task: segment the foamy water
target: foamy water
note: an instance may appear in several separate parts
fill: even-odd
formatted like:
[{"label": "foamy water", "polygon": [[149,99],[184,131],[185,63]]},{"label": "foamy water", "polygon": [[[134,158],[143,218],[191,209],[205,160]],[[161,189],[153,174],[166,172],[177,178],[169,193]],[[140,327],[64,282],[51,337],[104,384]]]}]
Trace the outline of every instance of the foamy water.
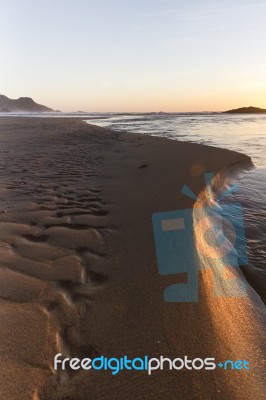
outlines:
[{"label": "foamy water", "polygon": [[245,227],[247,239],[249,262],[248,266],[243,267],[243,272],[248,280],[264,300],[266,300],[266,270],[265,266],[266,246],[266,226],[265,222],[266,210],[266,195],[265,191],[266,181],[266,115],[194,114],[179,114],[165,115],[122,115],[118,116],[112,115],[88,120],[88,122],[102,127],[106,127],[116,130],[148,134],[148,135],[165,137],[176,140],[194,142],[241,152],[250,156],[255,166],[253,170],[247,171],[241,174],[238,184],[238,190],[233,199],[241,203],[244,209]]}]

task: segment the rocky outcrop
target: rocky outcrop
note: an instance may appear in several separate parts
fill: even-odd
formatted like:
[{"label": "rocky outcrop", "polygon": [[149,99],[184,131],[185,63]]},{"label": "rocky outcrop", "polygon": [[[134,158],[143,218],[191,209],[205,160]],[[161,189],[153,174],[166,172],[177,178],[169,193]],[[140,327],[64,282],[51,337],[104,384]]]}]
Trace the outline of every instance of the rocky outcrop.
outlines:
[{"label": "rocky outcrop", "polygon": [[6,96],[2,95],[0,95],[0,112],[48,112],[55,111],[50,108],[43,105],[41,105],[35,102],[32,98],[26,97],[21,97],[17,99],[11,99]]}]

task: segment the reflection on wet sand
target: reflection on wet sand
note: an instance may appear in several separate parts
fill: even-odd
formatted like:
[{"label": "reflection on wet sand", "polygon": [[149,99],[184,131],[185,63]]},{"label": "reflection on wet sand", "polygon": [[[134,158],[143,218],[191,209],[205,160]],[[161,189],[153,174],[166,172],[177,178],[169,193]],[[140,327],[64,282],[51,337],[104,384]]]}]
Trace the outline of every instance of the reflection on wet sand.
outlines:
[{"label": "reflection on wet sand", "polygon": [[[261,398],[265,390],[265,361],[266,353],[264,328],[266,321],[266,317],[264,305],[258,295],[247,283],[241,270],[237,265],[238,254],[234,247],[236,233],[234,227],[223,215],[223,206],[217,200],[217,194],[210,186],[202,192],[194,206],[193,214],[195,242],[202,269],[201,274],[206,301],[209,308],[218,347],[223,349],[223,357],[235,360],[247,360],[250,364],[250,371],[245,377],[248,382],[255,398]],[[232,391],[236,390],[239,385],[237,377],[241,372],[236,370],[234,374],[225,374]],[[228,188],[232,183],[230,177],[225,179],[217,174],[212,185],[217,188],[219,182],[221,187]]]}]

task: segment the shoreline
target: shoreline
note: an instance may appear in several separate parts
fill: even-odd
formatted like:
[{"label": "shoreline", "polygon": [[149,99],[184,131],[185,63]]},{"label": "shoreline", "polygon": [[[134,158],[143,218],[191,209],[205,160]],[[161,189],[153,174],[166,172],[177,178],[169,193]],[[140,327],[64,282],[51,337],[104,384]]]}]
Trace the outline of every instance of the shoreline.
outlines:
[{"label": "shoreline", "polygon": [[[217,307],[211,310],[205,294],[198,304],[172,304],[163,302],[163,288],[178,277],[161,277],[158,272],[152,230],[151,215],[155,212],[193,207],[193,201],[179,194],[184,182],[199,194],[205,183],[196,176],[202,163],[206,172],[217,172],[231,162],[248,161],[249,157],[238,153],[216,148],[201,145],[145,136],[139,134],[121,133],[87,124],[81,119],[57,121],[45,118],[33,121],[26,118],[12,118],[4,123],[0,118],[1,130],[14,130],[13,136],[8,133],[4,139],[5,150],[17,153],[16,168],[10,159],[8,173],[1,172],[1,191],[14,192],[11,212],[6,196],[2,194],[1,199],[8,211],[2,215],[1,222],[6,221],[6,235],[11,223],[16,230],[8,233],[12,239],[3,238],[12,247],[4,247],[4,279],[10,279],[10,291],[17,279],[17,293],[21,293],[20,303],[25,304],[29,317],[22,330],[26,332],[41,315],[47,315],[51,338],[44,338],[44,343],[36,343],[36,347],[51,346],[47,354],[36,359],[34,369],[27,376],[32,377],[37,365],[45,359],[44,368],[40,365],[40,383],[32,386],[31,379],[22,374],[20,380],[26,384],[29,392],[36,393],[50,375],[51,364],[61,339],[66,348],[65,353],[71,352],[74,356],[100,354],[112,356],[149,354],[182,356],[186,354],[218,355],[223,356],[223,352],[215,334],[213,316],[218,312]],[[206,373],[181,373],[177,376],[164,370],[152,377],[123,373],[115,381],[106,373],[96,374],[79,373],[61,377],[61,384],[54,377],[45,384],[40,399],[62,399],[69,395],[81,400],[90,392],[99,399],[108,393],[110,399],[153,398],[154,390],[172,400],[178,395],[189,396],[192,381],[205,399],[218,394],[218,398],[234,398],[231,388],[245,400],[254,392],[254,380],[240,374],[227,378],[221,370],[210,376]],[[259,349],[262,335],[258,327],[248,332],[243,328],[241,333],[250,336],[255,343],[250,350],[248,342],[241,350],[233,341],[233,351],[237,357],[247,357]],[[15,363],[9,368],[12,372],[20,362],[32,364],[32,348],[27,356],[15,349]],[[261,365],[256,370],[258,377],[256,393],[258,399],[262,398],[261,385]],[[11,254],[25,257],[30,253],[33,258],[23,264],[22,258],[10,263]],[[24,146],[34,141],[36,154]],[[47,329],[42,317],[40,334]],[[239,312],[238,305],[234,303],[231,313]],[[3,189],[3,173],[9,186]],[[38,333],[33,331],[33,348]],[[232,333],[237,333],[231,319]],[[28,169],[27,164],[32,165],[34,174]],[[41,300],[38,296],[40,290],[44,296]],[[8,385],[6,390],[17,390]],[[52,262],[57,270],[49,268]],[[24,200],[31,195],[31,202]],[[201,281],[201,293],[205,293]],[[40,259],[48,261],[44,265]]]}]

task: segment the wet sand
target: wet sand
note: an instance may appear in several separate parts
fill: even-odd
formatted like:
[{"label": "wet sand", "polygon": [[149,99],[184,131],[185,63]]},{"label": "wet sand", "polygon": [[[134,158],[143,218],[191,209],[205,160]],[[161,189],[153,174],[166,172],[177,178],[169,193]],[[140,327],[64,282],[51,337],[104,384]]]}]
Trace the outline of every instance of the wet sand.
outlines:
[{"label": "wet sand", "polygon": [[[198,195],[203,189],[204,181],[197,175],[202,171],[217,172],[231,164],[250,162],[248,157],[238,153],[200,145],[138,135],[124,134],[88,125],[81,120],[72,118],[17,118],[1,117],[0,122],[0,237],[0,344],[0,399],[58,399],[63,400],[108,399],[262,399],[265,395],[264,379],[265,369],[265,309],[258,296],[251,289],[248,297],[243,299],[216,299],[211,296],[211,276],[208,270],[200,273],[200,298],[198,303],[166,303],[163,299],[164,288],[171,284],[186,281],[186,276],[162,276],[158,273],[151,219],[152,213],[193,207],[193,201],[181,194],[180,190],[185,183]],[[222,359],[248,359],[251,363],[251,371],[155,371],[151,376],[139,371],[122,371],[115,377],[109,372],[71,372],[59,373],[53,370],[53,357],[58,352],[75,357],[93,357],[98,355],[140,357],[146,355],[153,357],[214,357]]]}]

